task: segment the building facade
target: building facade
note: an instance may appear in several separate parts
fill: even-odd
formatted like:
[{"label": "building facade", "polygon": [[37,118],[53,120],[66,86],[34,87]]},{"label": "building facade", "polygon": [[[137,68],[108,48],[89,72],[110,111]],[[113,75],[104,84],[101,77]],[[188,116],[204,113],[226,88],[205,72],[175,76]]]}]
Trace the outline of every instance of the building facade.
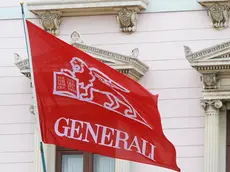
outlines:
[{"label": "building facade", "polygon": [[[230,168],[230,105],[230,41],[229,14],[230,2],[226,0],[134,0],[55,0],[25,0],[26,15],[29,20],[46,31],[90,54],[94,57],[136,80],[154,94],[159,93],[159,108],[161,115],[164,132],[168,139],[175,145],[177,152],[177,162],[183,172],[228,172]],[[0,4],[0,97],[0,170],[10,172],[41,172],[42,170],[36,122],[33,113],[33,103],[32,90],[30,86],[30,75],[26,50],[19,0],[8,0]],[[45,155],[48,172],[136,172],[143,171],[170,172],[167,169],[95,155],[84,152],[69,150],[51,145],[45,145]]]}]

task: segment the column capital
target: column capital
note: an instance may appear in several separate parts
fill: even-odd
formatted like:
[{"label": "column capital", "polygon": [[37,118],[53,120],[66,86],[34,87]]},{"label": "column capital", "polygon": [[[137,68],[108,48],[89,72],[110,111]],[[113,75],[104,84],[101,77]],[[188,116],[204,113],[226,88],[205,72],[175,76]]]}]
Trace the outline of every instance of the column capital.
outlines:
[{"label": "column capital", "polygon": [[207,113],[208,112],[219,111],[221,107],[222,109],[223,105],[223,102],[220,100],[201,100],[201,105],[204,109]]}]

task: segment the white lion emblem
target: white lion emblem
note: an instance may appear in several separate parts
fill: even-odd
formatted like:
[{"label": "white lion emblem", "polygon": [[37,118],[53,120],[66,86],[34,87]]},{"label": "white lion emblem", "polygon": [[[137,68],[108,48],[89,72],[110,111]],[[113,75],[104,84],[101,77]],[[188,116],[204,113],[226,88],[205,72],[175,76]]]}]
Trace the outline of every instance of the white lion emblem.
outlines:
[{"label": "white lion emblem", "polygon": [[106,75],[99,70],[93,67],[89,68],[84,61],[74,56],[70,62],[72,67],[72,71],[68,69],[61,69],[60,72],[54,72],[54,87],[53,94],[68,97],[95,104],[102,107],[136,121],[145,125],[150,128],[152,128],[148,124],[133,107],[125,97],[123,94],[125,93],[129,93],[130,91],[114,81]]}]

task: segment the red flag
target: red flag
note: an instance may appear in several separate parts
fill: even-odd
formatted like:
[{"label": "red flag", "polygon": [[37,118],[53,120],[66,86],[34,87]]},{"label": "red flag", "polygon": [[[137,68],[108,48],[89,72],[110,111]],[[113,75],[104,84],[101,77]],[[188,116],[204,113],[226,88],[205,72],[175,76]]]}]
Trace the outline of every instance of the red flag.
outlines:
[{"label": "red flag", "polygon": [[128,77],[78,49],[62,41],[31,23],[27,21],[31,49],[34,78],[34,83],[36,87],[37,102],[43,143],[52,144],[68,148],[80,150],[117,158],[148,164],[155,165],[175,170],[180,171],[176,163],[176,152],[174,146],[168,141],[163,132],[157,104],[157,96],[153,95],[139,84]]}]

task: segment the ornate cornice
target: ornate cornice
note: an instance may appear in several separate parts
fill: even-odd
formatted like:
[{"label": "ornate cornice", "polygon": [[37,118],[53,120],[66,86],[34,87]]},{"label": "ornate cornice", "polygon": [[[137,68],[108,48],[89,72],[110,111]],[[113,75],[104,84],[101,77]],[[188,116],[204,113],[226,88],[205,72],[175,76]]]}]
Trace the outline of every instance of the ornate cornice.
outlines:
[{"label": "ornate cornice", "polygon": [[[137,48],[132,51],[132,55],[128,56],[117,53],[112,52],[101,49],[84,44],[80,37],[81,36],[77,32],[73,32],[71,35],[71,43],[74,47],[78,48],[94,57],[100,61],[103,62],[108,65],[135,80],[139,80],[145,73],[148,69],[148,66],[146,65],[138,59],[137,60],[139,51]],[[23,59],[17,54],[15,54],[15,64],[26,77],[30,78],[29,62],[28,59]]]},{"label": "ornate cornice", "polygon": [[204,89],[203,92],[203,98],[206,99],[217,99],[226,100],[230,100],[230,89],[228,88],[224,89],[218,88],[216,89],[206,89],[208,90]]},{"label": "ornate cornice", "polygon": [[147,0],[102,0],[104,1],[98,0],[64,0],[66,1],[60,0],[27,0],[27,5],[29,10],[35,14],[49,10],[57,10],[61,12],[62,12],[63,16],[72,16],[101,15],[116,14],[119,9],[124,8],[135,9],[136,13],[147,8],[149,1]]},{"label": "ornate cornice", "polygon": [[223,79],[225,80],[222,82],[228,82],[228,78],[230,77],[230,42],[224,42],[226,43],[219,44],[196,52],[192,52],[191,49],[187,46],[184,47],[185,51],[185,56],[188,61],[189,61],[190,65],[200,73],[203,84],[203,98],[206,99],[220,99],[225,100],[230,99],[230,89],[229,85],[221,84]]},{"label": "ornate cornice", "polygon": [[211,55],[219,53],[224,51],[225,50],[230,48],[230,41],[226,42],[225,42],[221,44],[218,44],[214,46],[207,48],[204,49],[193,53],[192,52],[190,48],[191,47],[185,46],[184,47],[185,55],[188,60],[191,61],[192,61],[203,58],[204,57],[211,56]]},{"label": "ornate cornice", "polygon": [[[53,34],[57,35],[59,31],[60,23],[60,17],[63,16],[63,17],[86,16],[93,15],[91,16],[100,15],[117,15],[117,20],[120,25],[121,32],[126,32],[131,33],[136,31],[137,21],[137,14],[141,11],[146,9],[148,5],[148,0],[102,0],[104,1],[98,0],[54,0],[28,0],[27,3],[28,9],[33,13],[41,17],[43,28],[49,31]],[[48,23],[44,23],[43,18],[45,18]]]},{"label": "ornate cornice", "polygon": [[219,44],[193,53],[189,47],[188,46],[184,46],[185,55],[186,59],[190,62],[191,66],[201,73],[214,73],[224,71],[230,71],[230,42],[224,42],[226,43]]}]

